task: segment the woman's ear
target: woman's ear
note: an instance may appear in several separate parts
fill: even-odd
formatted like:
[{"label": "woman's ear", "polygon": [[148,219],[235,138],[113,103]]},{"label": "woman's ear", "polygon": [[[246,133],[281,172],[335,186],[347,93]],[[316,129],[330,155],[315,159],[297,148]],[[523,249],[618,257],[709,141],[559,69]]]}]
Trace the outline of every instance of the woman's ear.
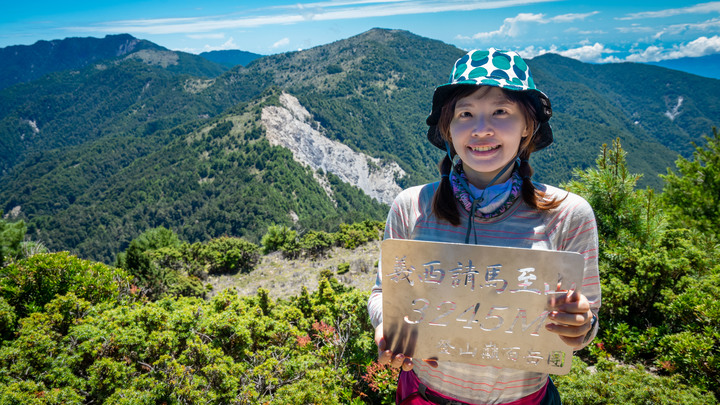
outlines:
[{"label": "woman's ear", "polygon": [[525,128],[523,131],[522,137],[525,138],[533,134],[539,127],[539,123],[535,122],[536,121],[532,121],[527,123],[526,124]]},{"label": "woman's ear", "polygon": [[526,138],[527,137],[531,134],[530,128],[527,124],[526,126],[522,132],[522,138]]}]

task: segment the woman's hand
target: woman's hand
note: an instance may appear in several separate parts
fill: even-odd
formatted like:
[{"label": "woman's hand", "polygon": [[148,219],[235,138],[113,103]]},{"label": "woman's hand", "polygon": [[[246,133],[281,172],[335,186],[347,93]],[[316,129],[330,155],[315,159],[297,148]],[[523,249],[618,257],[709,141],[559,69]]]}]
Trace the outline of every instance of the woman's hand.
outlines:
[{"label": "woman's hand", "polygon": [[[375,330],[375,341],[378,347],[378,362],[383,365],[388,364],[394,368],[401,368],[405,371],[410,371],[413,367],[412,357],[407,357],[402,353],[394,353],[390,350],[387,349],[387,344],[383,335],[383,325],[381,322]],[[423,361],[430,366],[437,369],[438,364],[436,360],[432,359],[424,359]]]},{"label": "woman's hand", "polygon": [[406,357],[403,353],[394,354],[391,350],[387,350],[387,345],[383,335],[383,323],[380,323],[375,330],[375,341],[378,347],[379,352],[378,357],[378,362],[383,365],[389,364],[394,368],[398,368],[402,367],[402,370],[409,371],[413,368],[412,358]]},{"label": "woman's hand", "polygon": [[590,332],[593,327],[592,321],[593,316],[588,299],[582,294],[577,291],[573,292],[565,296],[554,306],[555,310],[552,311],[549,316],[551,323],[546,324],[546,329],[551,332],[558,334],[562,341],[576,350],[581,349],[584,345],[586,335]]}]

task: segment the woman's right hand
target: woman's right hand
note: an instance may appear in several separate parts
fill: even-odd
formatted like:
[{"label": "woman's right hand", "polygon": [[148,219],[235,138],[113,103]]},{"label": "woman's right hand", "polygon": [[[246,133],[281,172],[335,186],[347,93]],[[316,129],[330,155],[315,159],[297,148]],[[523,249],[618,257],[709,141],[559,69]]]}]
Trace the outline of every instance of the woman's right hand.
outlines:
[{"label": "woman's right hand", "polygon": [[392,351],[387,349],[387,345],[383,335],[383,323],[380,323],[376,329],[375,327],[375,341],[378,347],[379,352],[378,357],[378,362],[383,365],[390,364],[391,367],[396,368],[402,367],[402,370],[409,371],[413,368],[412,358],[408,357],[401,353],[394,354]]},{"label": "woman's right hand", "polygon": [[[375,341],[378,348],[378,362],[383,365],[390,364],[391,367],[396,368],[401,368],[405,371],[410,371],[413,367],[412,357],[407,357],[402,353],[395,354],[390,350],[387,349],[387,345],[383,335],[383,325],[381,322],[375,330]],[[436,368],[438,367],[438,362],[434,359],[423,359],[424,362],[431,367]]]}]

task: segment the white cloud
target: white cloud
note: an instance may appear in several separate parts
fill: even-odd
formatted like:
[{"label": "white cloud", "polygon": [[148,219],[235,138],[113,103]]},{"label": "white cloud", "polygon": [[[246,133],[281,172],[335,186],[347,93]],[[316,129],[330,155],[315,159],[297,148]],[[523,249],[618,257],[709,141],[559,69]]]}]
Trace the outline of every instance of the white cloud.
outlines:
[{"label": "white cloud", "polygon": [[561,23],[566,22],[572,22],[578,20],[583,20],[588,17],[595,15],[599,13],[597,10],[593,12],[580,14],[578,13],[573,13],[561,15],[549,19],[553,22]]},{"label": "white cloud", "polygon": [[647,26],[643,26],[638,24],[632,24],[631,26],[627,27],[617,27],[616,30],[622,33],[649,33],[654,31],[656,30],[652,28]]},{"label": "white cloud", "polygon": [[720,53],[720,36],[716,35],[712,37],[700,37],[685,44],[675,45],[669,48],[653,45],[643,49],[631,49],[629,55],[624,58],[615,56],[621,52],[607,47],[599,43],[589,44],[566,50],[561,50],[554,44],[547,48],[538,48],[530,46],[519,52],[523,57],[528,59],[549,53],[553,53],[585,62],[594,63],[641,62],[652,62],[689,57],[697,57]]},{"label": "white cloud", "polygon": [[[583,30],[578,27],[571,27],[564,30],[563,32],[568,34],[585,36],[598,35],[602,35],[607,34],[607,32],[599,29],[593,30]],[[590,39],[586,39],[580,42],[590,42]]]},{"label": "white cloud", "polygon": [[525,59],[529,59],[548,53],[558,53],[556,45],[551,45],[550,49],[537,48],[534,46],[529,46],[522,50],[517,52]]},{"label": "white cloud", "polygon": [[476,34],[471,37],[457,36],[457,39],[462,39],[466,40],[473,39],[477,39],[486,40],[494,38],[515,38],[523,35],[526,31],[528,23],[536,23],[540,24],[555,23],[569,23],[579,20],[583,20],[600,12],[595,11],[588,13],[574,13],[559,15],[554,17],[546,18],[544,14],[521,13],[514,17],[506,18],[498,30],[487,32],[481,32]]},{"label": "white cloud", "polygon": [[225,34],[221,33],[217,33],[213,34],[214,33],[210,33],[206,34],[191,34],[187,35],[188,38],[195,39],[223,39],[225,38]]},{"label": "white cloud", "polygon": [[[559,1],[559,0],[477,0],[472,1],[462,0],[448,0],[441,2],[426,0],[381,0],[383,1],[330,2],[303,4],[300,9],[305,12],[313,9],[315,5],[323,5],[315,8],[314,20],[333,20],[404,15],[425,14],[454,11],[466,11],[496,9],[521,6],[526,6],[532,4]],[[334,11],[322,7],[342,5],[355,5],[357,4],[371,4],[363,7],[351,7]]]},{"label": "white cloud", "polygon": [[635,62],[655,62],[664,60],[675,59],[686,57],[698,57],[712,54],[720,52],[720,36],[709,37],[700,37],[686,44],[675,45],[669,49],[657,46],[650,46],[643,50],[639,51],[634,51],[624,60]]},{"label": "white cloud", "polygon": [[720,2],[710,2],[693,5],[693,6],[655,11],[642,12],[629,14],[619,19],[622,20],[628,20],[648,18],[661,18],[685,14],[698,14],[720,12]]},{"label": "white cloud", "polygon": [[132,20],[109,22],[93,26],[79,27],[70,27],[67,29],[78,31],[123,32],[151,34],[169,34],[188,33],[209,32],[226,29],[256,27],[266,25],[286,24],[300,22],[304,20],[302,16],[296,15],[282,15],[278,16],[264,16],[235,19],[224,19],[214,20],[201,17],[184,19],[166,19]]},{"label": "white cloud", "polygon": [[204,52],[222,50],[239,49],[239,47],[234,41],[233,37],[230,37],[226,42],[218,46],[213,46],[206,44],[203,49]]},{"label": "white cloud", "polygon": [[586,62],[591,62],[595,63],[600,62],[605,62],[607,58],[602,55],[616,52],[607,48],[602,44],[596,42],[592,45],[586,45],[576,48],[558,52],[560,55],[571,58]]},{"label": "white cloud", "polygon": [[549,49],[537,48],[534,46],[530,46],[519,52],[524,58],[531,58],[549,53],[553,53],[585,62],[596,63],[605,63],[619,61],[615,56],[604,56],[607,54],[617,53],[617,51],[606,47],[602,44],[598,43],[579,46],[579,47],[565,50],[561,50],[555,45],[551,45]]},{"label": "white cloud", "polygon": [[272,45],[272,48],[275,49],[281,47],[286,46],[290,44],[290,39],[286,37],[287,38],[282,38],[282,39],[276,42]]},{"label": "white cloud", "polygon": [[[516,17],[506,18],[500,28],[495,31],[478,33],[472,36],[472,39],[482,39],[485,40],[498,37],[517,37],[523,33],[526,23],[530,22],[541,23],[547,23],[548,21],[544,19],[544,14],[519,13]],[[457,39],[471,39],[467,37],[458,36]]]},{"label": "white cloud", "polygon": [[251,12],[265,14],[251,15],[249,11],[228,15],[187,18],[165,18],[113,21],[94,24],[87,26],[65,27],[65,29],[77,32],[127,32],[137,34],[166,34],[211,32],[221,30],[298,23],[310,20],[325,21],[406,15],[427,14],[442,12],[483,10],[522,6],[539,3],[552,2],[560,0],[449,0],[441,2],[425,0],[361,0],[357,1],[347,0],[338,2],[329,1],[296,5],[291,7],[269,7]]},{"label": "white cloud", "polygon": [[694,23],[678,24],[669,26],[665,28],[661,31],[654,35],[654,38],[659,38],[664,35],[669,34],[677,34],[684,33],[691,30],[700,31],[717,31],[720,27],[720,18],[713,18],[713,19],[698,23]]},{"label": "white cloud", "polygon": [[575,32],[580,35],[601,35],[606,34],[606,32],[601,30],[590,30],[586,31],[582,30],[579,30]]},{"label": "white cloud", "polygon": [[310,3],[297,3],[289,5],[283,5],[275,6],[272,8],[294,9],[301,8],[317,8],[334,7],[352,5],[370,4],[383,3],[389,3],[408,2],[408,0],[347,0],[343,1],[335,0],[330,1]]}]

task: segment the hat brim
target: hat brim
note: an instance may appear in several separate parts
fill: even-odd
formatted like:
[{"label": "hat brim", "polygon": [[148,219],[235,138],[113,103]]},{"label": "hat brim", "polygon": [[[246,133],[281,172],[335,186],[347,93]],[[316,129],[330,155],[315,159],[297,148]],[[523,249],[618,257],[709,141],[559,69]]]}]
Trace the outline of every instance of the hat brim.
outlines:
[{"label": "hat brim", "polygon": [[[529,94],[534,103],[536,114],[536,120],[540,123],[534,141],[535,145],[534,150],[537,151],[549,146],[553,141],[552,129],[548,122],[553,113],[549,99],[545,94],[538,90],[533,89],[525,90],[517,90],[510,88],[505,89],[512,91],[523,91]],[[456,83],[458,84],[448,84],[437,87],[433,95],[432,111],[426,120],[428,127],[427,138],[432,144],[444,151],[446,151],[445,142],[437,127],[439,120],[442,107],[450,94],[458,88],[467,86],[480,87],[476,84]]]}]

